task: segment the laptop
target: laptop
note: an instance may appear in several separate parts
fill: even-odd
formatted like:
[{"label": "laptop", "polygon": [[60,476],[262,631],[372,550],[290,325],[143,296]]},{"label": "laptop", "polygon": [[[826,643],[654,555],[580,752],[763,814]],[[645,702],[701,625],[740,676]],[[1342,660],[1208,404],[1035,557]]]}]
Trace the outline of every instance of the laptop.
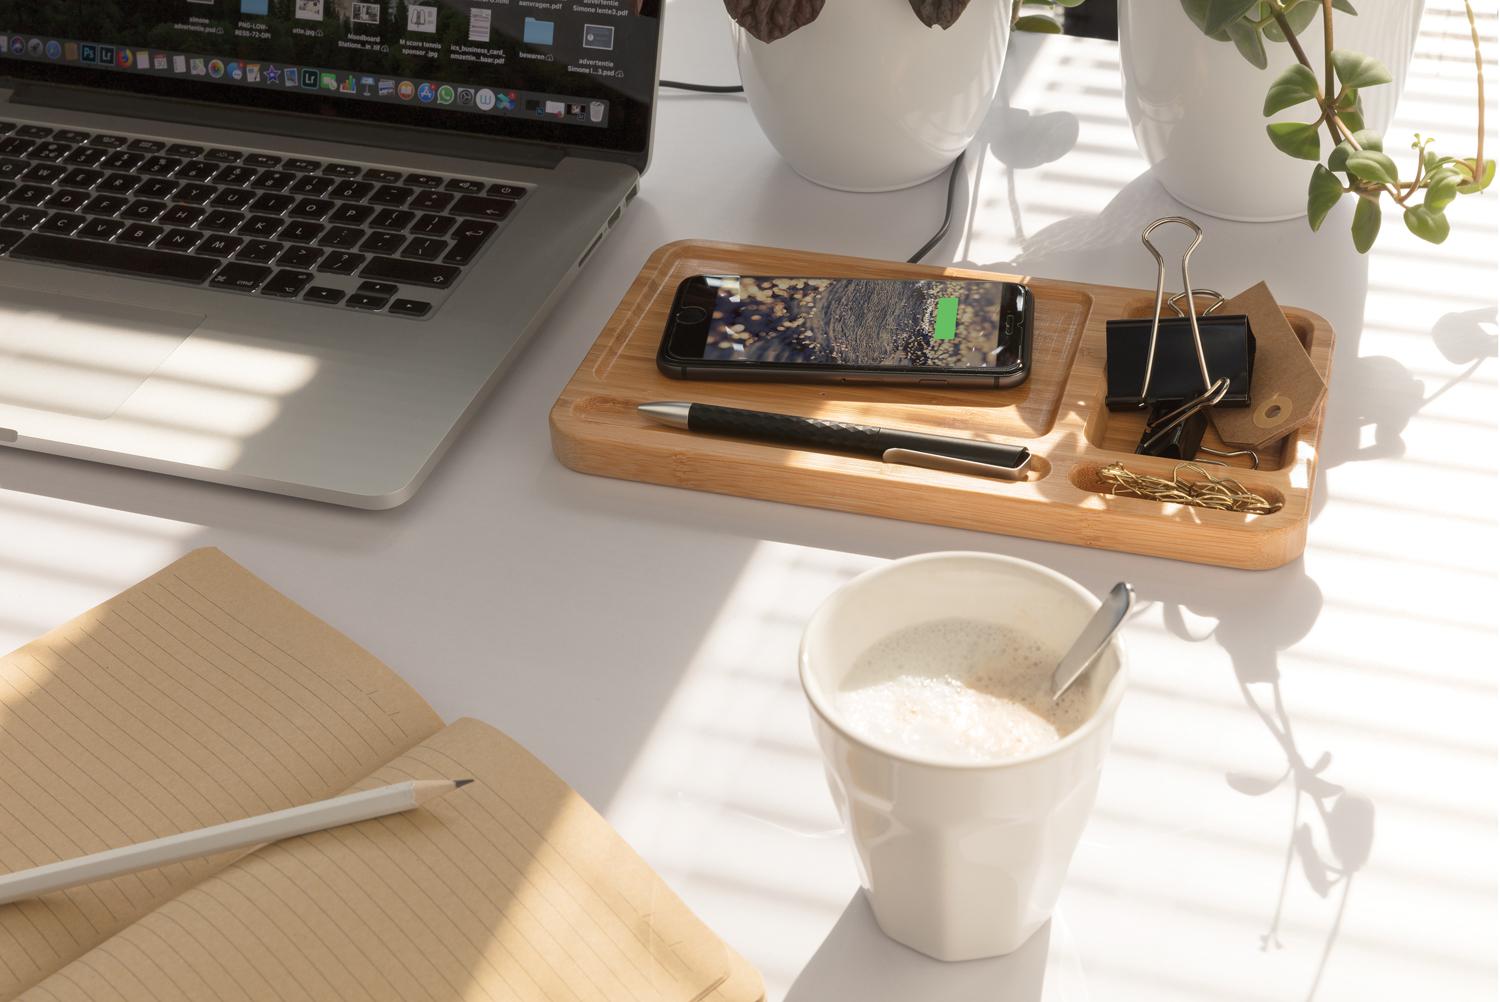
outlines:
[{"label": "laptop", "polygon": [[649,157],[660,38],[661,0],[151,0],[35,0],[0,7],[0,192],[0,445],[364,508],[391,508],[410,498],[636,193]]}]

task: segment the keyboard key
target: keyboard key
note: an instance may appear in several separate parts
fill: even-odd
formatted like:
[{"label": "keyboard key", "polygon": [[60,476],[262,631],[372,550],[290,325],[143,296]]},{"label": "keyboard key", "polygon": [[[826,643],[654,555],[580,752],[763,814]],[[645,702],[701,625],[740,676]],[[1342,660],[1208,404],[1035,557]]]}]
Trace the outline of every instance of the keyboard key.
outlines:
[{"label": "keyboard key", "polygon": [[129,204],[129,200],[123,196],[109,195],[96,195],[83,206],[83,212],[93,215],[106,216],[115,216]]},{"label": "keyboard key", "polygon": [[19,178],[28,168],[28,164],[23,160],[11,158],[0,158],[0,179]]},{"label": "keyboard key", "polygon": [[27,124],[18,126],[14,134],[18,137],[30,139],[42,139],[52,136],[53,130],[47,127]]},{"label": "keyboard key", "polygon": [[323,258],[324,252],[316,248],[304,245],[294,245],[286,248],[277,260],[278,265],[286,268],[305,269],[311,269]]},{"label": "keyboard key", "polygon": [[52,138],[57,141],[72,144],[86,143],[90,137],[89,133],[76,130],[59,130],[54,133]]},{"label": "keyboard key", "polygon": [[129,141],[127,137],[107,134],[95,134],[89,142],[93,145],[113,150],[125,147]]},{"label": "keyboard key", "polygon": [[240,187],[247,185],[258,176],[258,170],[238,164],[223,167],[212,179],[214,183],[225,186]]},{"label": "keyboard key", "polygon": [[119,214],[120,218],[130,221],[138,221],[147,222],[155,220],[167,207],[164,202],[149,200],[134,200]]},{"label": "keyboard key", "polygon": [[393,185],[382,185],[371,194],[369,201],[373,204],[383,206],[404,206],[414,193],[412,188]]},{"label": "keyboard key", "polygon": [[444,187],[448,191],[463,194],[483,194],[487,188],[484,182],[468,179],[452,178],[447,181]]},{"label": "keyboard key", "polygon": [[156,176],[165,176],[171,174],[183,165],[184,161],[178,158],[161,155],[148,156],[138,169],[140,173]]},{"label": "keyboard key", "polygon": [[375,281],[364,281],[359,286],[356,291],[367,294],[389,298],[398,291],[398,287],[393,284]]},{"label": "keyboard key", "polygon": [[51,215],[37,228],[38,232],[66,235],[74,233],[86,222],[86,217],[77,214],[65,212],[56,212]]},{"label": "keyboard key", "polygon": [[286,212],[297,200],[295,196],[271,192],[264,192],[259,195],[249,204],[248,209],[258,213],[280,215]]},{"label": "keyboard key", "polygon": [[178,170],[175,176],[181,180],[202,182],[207,181],[214,177],[222,167],[220,165],[204,160],[196,160],[188,163]]},{"label": "keyboard key", "polygon": [[256,200],[257,196],[254,192],[241,188],[220,188],[210,200],[210,204],[217,207],[229,209],[238,209],[247,207]]},{"label": "keyboard key", "polygon": [[320,170],[322,166],[321,162],[312,160],[302,159],[288,159],[283,162],[282,167],[286,170],[301,173],[315,173]]},{"label": "keyboard key", "polygon": [[452,202],[455,196],[449,192],[427,190],[419,192],[409,205],[410,208],[421,211],[436,212],[443,210]]},{"label": "keyboard key", "polygon": [[338,274],[352,274],[365,260],[365,256],[361,254],[341,251],[331,251],[323,260],[317,268],[319,272]]},{"label": "keyboard key", "polygon": [[164,228],[146,223],[127,223],[116,239],[116,243],[143,246],[148,246],[165,232]]},{"label": "keyboard key", "polygon": [[112,239],[124,228],[125,224],[118,220],[106,218],[93,218],[88,220],[78,231],[77,235],[83,238],[106,241]]},{"label": "keyboard key", "polygon": [[204,160],[220,163],[238,163],[242,158],[243,154],[239,151],[220,148],[211,148],[204,155]]},{"label": "keyboard key", "polygon": [[329,163],[323,169],[323,173],[338,178],[356,178],[360,176],[363,170],[360,167],[353,165],[337,163]]},{"label": "keyboard key", "polygon": [[323,224],[305,220],[294,220],[287,225],[279,235],[281,240],[300,243],[312,243],[321,235],[325,228]]},{"label": "keyboard key", "polygon": [[307,290],[304,296],[304,300],[327,304],[338,304],[344,297],[344,293],[338,289],[326,287],[313,286]]},{"label": "keyboard key", "polygon": [[497,183],[489,186],[485,193],[490,198],[519,199],[526,193],[526,189],[522,186],[503,183]]},{"label": "keyboard key", "polygon": [[439,238],[419,237],[413,237],[401,251],[402,256],[422,260],[436,260],[442,256],[448,245],[447,241]]},{"label": "keyboard key", "polygon": [[244,213],[226,209],[215,209],[208,212],[199,225],[201,229],[220,232],[231,232],[239,227],[247,218]]},{"label": "keyboard key", "polygon": [[49,209],[66,211],[70,212],[81,211],[89,199],[89,193],[72,189],[57,189],[43,204]]},{"label": "keyboard key", "polygon": [[332,226],[318,241],[319,246],[334,249],[348,249],[357,246],[364,235],[364,231],[353,227],[339,226]]},{"label": "keyboard key", "polygon": [[119,195],[129,194],[141,183],[141,179],[131,174],[115,173],[106,177],[97,187],[99,191]]},{"label": "keyboard key", "polygon": [[373,190],[375,186],[368,182],[361,181],[345,180],[334,187],[329,194],[330,198],[349,201],[360,201]]},{"label": "keyboard key", "polygon": [[252,215],[238,230],[239,234],[257,237],[270,237],[275,235],[285,226],[285,221],[278,216]]},{"label": "keyboard key", "polygon": [[260,264],[265,264],[277,259],[283,249],[283,245],[268,240],[250,240],[239,251],[236,255],[236,260]]},{"label": "keyboard key", "polygon": [[327,199],[313,198],[304,198],[288,210],[288,214],[294,217],[306,219],[321,219],[334,209],[335,203]]},{"label": "keyboard key", "polygon": [[22,179],[36,182],[42,184],[52,184],[67,173],[67,168],[61,165],[53,163],[35,163],[22,175]]},{"label": "keyboard key", "polygon": [[102,148],[90,146],[78,146],[65,155],[62,162],[75,165],[90,167],[97,165],[108,155],[108,151]]},{"label": "keyboard key", "polygon": [[61,160],[64,155],[71,150],[71,147],[65,144],[53,142],[43,142],[32,148],[28,154],[29,158],[36,161],[51,162]]},{"label": "keyboard key", "polygon": [[193,250],[203,238],[205,234],[192,230],[179,228],[170,230],[158,240],[156,247],[160,249],[186,252]]},{"label": "keyboard key", "polygon": [[261,295],[286,298],[295,298],[315,278],[311,272],[293,269],[277,270],[260,288]]},{"label": "keyboard key", "polygon": [[449,232],[457,221],[454,217],[432,214],[427,214],[418,218],[411,228],[410,232],[415,235],[432,236],[443,236]]},{"label": "keyboard key", "polygon": [[446,288],[451,286],[460,273],[460,269],[446,265],[387,257],[373,257],[361,270],[360,277],[370,279],[383,279],[404,284],[421,285],[436,288]]},{"label": "keyboard key", "polygon": [[7,181],[0,181],[0,199],[7,195],[16,189],[17,185],[15,182]]},{"label": "keyboard key", "polygon": [[377,213],[370,222],[371,228],[398,231],[404,231],[409,224],[414,220],[415,214],[408,210],[392,209],[384,209]]},{"label": "keyboard key", "polygon": [[17,127],[16,123],[7,121],[0,121],[0,135],[4,135],[12,133]]},{"label": "keyboard key", "polygon": [[376,232],[368,234],[360,249],[368,253],[381,254],[393,254],[405,243],[406,238],[403,234],[395,233]]},{"label": "keyboard key", "polygon": [[244,242],[241,238],[221,233],[209,234],[198,246],[197,253],[219,257],[230,257]]},{"label": "keyboard key", "polygon": [[122,150],[116,150],[105,157],[98,165],[103,168],[114,171],[132,171],[145,159],[143,155]]},{"label": "keyboard key", "polygon": [[45,210],[33,208],[16,208],[7,213],[0,224],[8,228],[29,230],[37,226],[47,218],[48,214]]},{"label": "keyboard key", "polygon": [[127,147],[131,150],[150,154],[161,153],[165,148],[166,144],[161,141],[149,139],[133,139]]},{"label": "keyboard key", "polygon": [[307,175],[299,178],[289,187],[288,191],[294,194],[314,196],[322,196],[329,192],[337,182],[331,177]]},{"label": "keyboard key", "polygon": [[199,183],[185,183],[172,195],[172,201],[182,203],[196,205],[204,205],[218,191],[213,186]]},{"label": "keyboard key", "polygon": [[257,168],[275,168],[280,166],[281,162],[281,157],[263,154],[247,154],[244,158],[243,163],[247,166]]},{"label": "keyboard key", "polygon": [[484,245],[488,237],[497,230],[496,224],[480,220],[463,220],[455,229],[452,234],[454,242],[444,259],[445,263],[456,265],[466,265],[472,262]]},{"label": "keyboard key", "polygon": [[426,188],[436,188],[441,186],[443,182],[443,178],[436,175],[421,173],[408,173],[405,178],[405,183],[412,186]]},{"label": "keyboard key", "polygon": [[135,190],[134,195],[138,198],[142,198],[164,200],[168,198],[181,186],[181,182],[161,177],[149,177]]},{"label": "keyboard key", "polygon": [[52,189],[47,186],[32,184],[21,184],[6,197],[6,202],[16,205],[34,206],[38,205],[52,194]]},{"label": "keyboard key", "polygon": [[217,268],[217,263],[210,259],[125,245],[35,233],[30,233],[10,252],[12,258],[132,274],[196,284],[206,281]]},{"label": "keyboard key", "polygon": [[516,203],[511,200],[490,198],[481,196],[463,195],[457,199],[449,209],[453,214],[495,220],[503,220],[514,210]]},{"label": "keyboard key", "polygon": [[363,224],[375,211],[372,206],[355,203],[341,203],[329,217],[330,222],[343,224],[356,225]]},{"label": "keyboard key", "polygon": [[23,156],[35,145],[35,141],[11,136],[0,141],[0,155],[16,157]]},{"label": "keyboard key", "polygon": [[99,171],[82,167],[74,167],[65,174],[57,183],[61,186],[86,190],[92,188],[104,179],[105,175]]},{"label": "keyboard key", "polygon": [[7,252],[19,242],[25,235],[19,231],[13,230],[0,229],[0,253]]},{"label": "keyboard key", "polygon": [[186,227],[194,226],[205,214],[206,209],[193,205],[175,204],[168,207],[157,220],[162,223],[173,226]]},{"label": "keyboard key", "polygon": [[173,143],[164,151],[167,156],[188,159],[201,158],[206,150],[201,146],[178,143]]},{"label": "keyboard key", "polygon": [[347,307],[364,310],[377,311],[381,309],[387,304],[389,297],[376,296],[363,293],[354,293],[344,302]]},{"label": "keyboard key", "polygon": [[369,168],[363,174],[364,179],[375,183],[388,184],[400,181],[402,177],[400,172],[385,169]]},{"label": "keyboard key", "polygon": [[286,170],[264,170],[249,184],[253,188],[269,191],[280,191],[286,188],[297,179],[297,175]]},{"label": "keyboard key", "polygon": [[392,301],[387,311],[392,314],[410,317],[423,317],[431,310],[431,303],[417,300],[399,298]]},{"label": "keyboard key", "polygon": [[263,265],[238,262],[227,263],[210,282],[210,286],[252,293],[272,273],[272,269]]}]

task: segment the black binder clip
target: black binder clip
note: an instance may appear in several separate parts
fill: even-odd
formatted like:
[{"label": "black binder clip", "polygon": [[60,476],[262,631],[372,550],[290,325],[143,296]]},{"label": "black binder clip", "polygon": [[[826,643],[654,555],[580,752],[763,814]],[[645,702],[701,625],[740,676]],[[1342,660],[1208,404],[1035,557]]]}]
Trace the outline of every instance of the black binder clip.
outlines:
[{"label": "black binder clip", "polygon": [[[1106,326],[1106,406],[1111,410],[1150,408],[1147,424],[1136,453],[1192,461],[1200,450],[1217,455],[1249,455],[1258,467],[1254,453],[1243,450],[1225,454],[1200,445],[1207,426],[1206,408],[1217,406],[1249,406],[1255,342],[1246,316],[1213,316],[1225,299],[1215,291],[1193,289],[1189,273],[1189,258],[1204,236],[1200,227],[1185,217],[1164,217],[1148,225],[1140,238],[1157,263],[1155,307],[1151,319],[1110,320]],[[1165,260],[1149,238],[1155,229],[1168,223],[1180,223],[1193,231],[1194,237],[1181,259],[1183,292],[1165,300]],[[1201,294],[1216,298],[1200,319],[1195,298]],[[1162,310],[1168,304],[1179,316],[1164,319]]]}]

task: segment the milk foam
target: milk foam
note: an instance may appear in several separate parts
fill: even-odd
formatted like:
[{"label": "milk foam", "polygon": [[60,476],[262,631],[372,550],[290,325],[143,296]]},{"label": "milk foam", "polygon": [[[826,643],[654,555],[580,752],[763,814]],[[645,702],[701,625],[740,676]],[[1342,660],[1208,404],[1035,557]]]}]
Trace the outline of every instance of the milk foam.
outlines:
[{"label": "milk foam", "polygon": [[979,620],[956,618],[922,623],[894,632],[863,652],[832,698],[842,724],[860,738],[927,757],[963,763],[989,762],[1034,753],[1052,745],[1086,721],[1092,705],[1086,686],[1076,685],[1054,705],[1050,692],[1050,676],[1062,653],[1014,627]]}]

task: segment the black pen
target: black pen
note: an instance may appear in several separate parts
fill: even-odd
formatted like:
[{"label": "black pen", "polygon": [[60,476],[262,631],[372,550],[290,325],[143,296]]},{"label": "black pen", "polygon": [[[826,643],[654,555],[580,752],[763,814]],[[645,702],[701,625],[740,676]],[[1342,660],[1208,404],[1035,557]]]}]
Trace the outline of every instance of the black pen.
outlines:
[{"label": "black pen", "polygon": [[1032,455],[1027,448],[980,440],[951,437],[689,402],[655,402],[639,405],[638,410],[647,417],[664,424],[693,431],[769,441],[792,447],[820,449],[883,458],[886,462],[1012,480],[1024,479]]}]

